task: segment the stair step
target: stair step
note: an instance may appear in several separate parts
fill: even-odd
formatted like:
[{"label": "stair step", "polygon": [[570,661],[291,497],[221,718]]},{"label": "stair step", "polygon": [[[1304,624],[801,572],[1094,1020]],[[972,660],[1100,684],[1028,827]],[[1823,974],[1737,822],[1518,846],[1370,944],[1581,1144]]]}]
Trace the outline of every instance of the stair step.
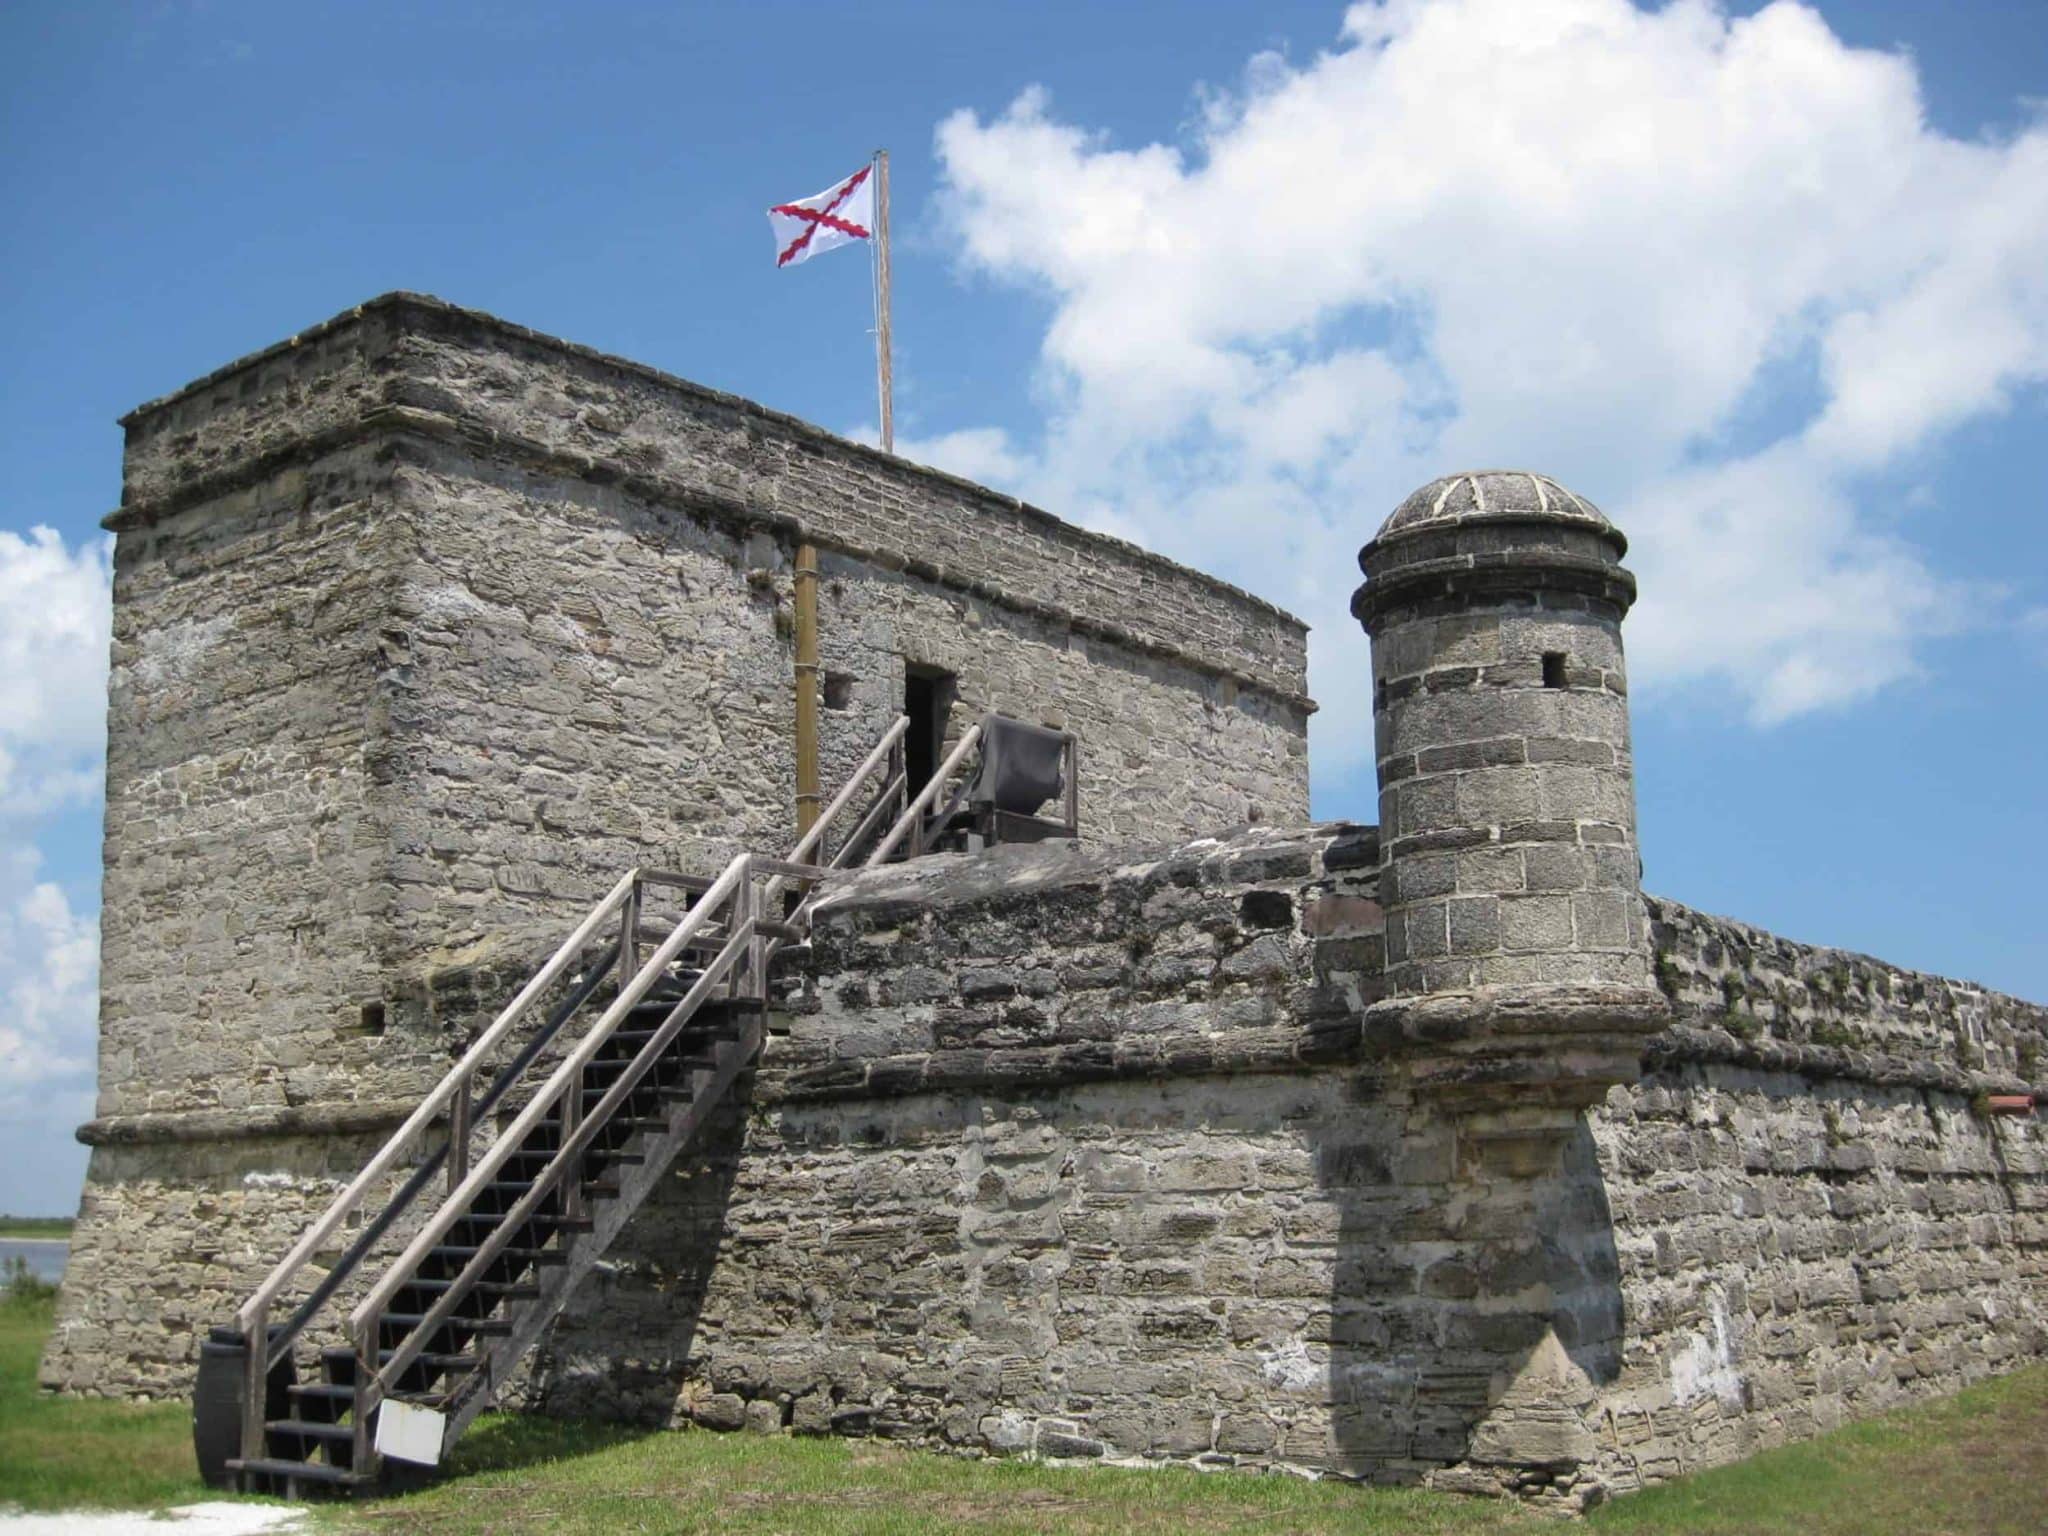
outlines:
[{"label": "stair step", "polygon": [[[476,1211],[472,1210],[454,1218],[453,1226],[472,1229],[464,1236],[493,1235],[506,1226],[507,1211]],[[557,1215],[548,1211],[535,1211],[511,1223],[514,1237],[520,1236],[522,1229],[531,1228],[539,1230],[544,1238],[548,1230],[561,1221]]]},{"label": "stair step", "polygon": [[[497,1336],[508,1335],[513,1331],[511,1321],[490,1318],[469,1318],[453,1315],[443,1320],[436,1328],[455,1327],[472,1334]],[[387,1312],[380,1321],[386,1326],[413,1329],[425,1321],[425,1314]]]},{"label": "stair step", "polygon": [[265,1458],[232,1458],[226,1464],[231,1472],[245,1475],[288,1479],[350,1488],[369,1482],[368,1478],[351,1470],[322,1463]]},{"label": "stair step", "polygon": [[[483,1357],[465,1353],[451,1353],[423,1351],[414,1358],[412,1364],[448,1371],[471,1371],[483,1364]],[[397,1349],[379,1349],[379,1365],[386,1364],[397,1355]]]},{"label": "stair step", "polygon": [[288,1390],[293,1397],[309,1401],[322,1401],[337,1404],[343,1409],[352,1408],[356,1398],[356,1390],[353,1384],[325,1382],[294,1383]]},{"label": "stair step", "polygon": [[[414,1358],[414,1363],[446,1369],[469,1369],[481,1363],[481,1357],[467,1354],[423,1351]],[[353,1361],[353,1352],[345,1346],[331,1346],[320,1351],[323,1359],[343,1359]],[[398,1354],[397,1348],[379,1348],[378,1363],[383,1366]]]},{"label": "stair step", "polygon": [[[676,1043],[691,1040],[728,1040],[739,1033],[739,1021],[730,1014],[714,1014],[708,1010],[699,1010],[683,1022],[676,1035]],[[613,1030],[603,1043],[607,1050],[613,1047],[636,1054],[660,1030]],[[665,1009],[651,1017],[652,1024],[667,1024],[669,1011]]]},{"label": "stair step", "polygon": [[[567,1262],[567,1255],[555,1249],[516,1247],[507,1247],[496,1256],[500,1259],[524,1260],[538,1264],[559,1264]],[[443,1256],[466,1263],[481,1251],[478,1245],[442,1245],[430,1250],[429,1256]]]},{"label": "stair step", "polygon": [[515,1202],[533,1188],[533,1180],[498,1180],[484,1186],[483,1193],[509,1195]]},{"label": "stair step", "polygon": [[265,1421],[266,1432],[292,1435],[329,1442],[353,1442],[354,1430],[352,1425],[294,1419]]},{"label": "stair step", "polygon": [[[623,1104],[629,1105],[637,1098],[644,1098],[660,1086],[659,1082],[650,1076],[639,1083],[622,1100]],[[583,1100],[586,1114],[611,1091],[607,1088],[586,1088],[583,1092]]]},{"label": "stair step", "polygon": [[[514,1302],[537,1298],[539,1294],[538,1286],[523,1283],[478,1281],[469,1288],[471,1293]],[[417,1277],[407,1282],[407,1287],[442,1294],[453,1287],[454,1281],[447,1279],[423,1279]]]}]

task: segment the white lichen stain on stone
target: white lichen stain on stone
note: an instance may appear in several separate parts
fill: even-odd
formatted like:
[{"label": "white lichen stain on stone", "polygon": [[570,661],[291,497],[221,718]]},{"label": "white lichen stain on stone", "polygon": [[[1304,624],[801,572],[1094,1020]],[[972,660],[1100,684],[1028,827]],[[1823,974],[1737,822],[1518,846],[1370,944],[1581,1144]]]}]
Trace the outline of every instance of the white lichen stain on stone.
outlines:
[{"label": "white lichen stain on stone", "polygon": [[1716,1294],[1711,1300],[1711,1339],[1704,1334],[1694,1334],[1671,1362],[1670,1375],[1673,1399],[1682,1406],[1712,1396],[1728,1406],[1740,1408],[1743,1398],[1743,1378],[1734,1361],[1735,1352],[1724,1299]]},{"label": "white lichen stain on stone", "polygon": [[285,1171],[266,1172],[252,1169],[244,1175],[242,1181],[245,1187],[255,1189],[289,1189],[309,1192],[338,1189],[341,1183],[334,1179],[299,1176]]},{"label": "white lichen stain on stone", "polygon": [[218,614],[209,617],[191,619],[140,630],[138,637],[139,652],[133,664],[135,684],[153,690],[188,679],[201,661],[235,624],[232,615]]},{"label": "white lichen stain on stone", "polygon": [[1276,1348],[1259,1352],[1259,1358],[1264,1377],[1268,1384],[1290,1391],[1313,1391],[1323,1383],[1326,1373],[1324,1364],[1311,1356],[1305,1343],[1299,1339],[1290,1339]]}]

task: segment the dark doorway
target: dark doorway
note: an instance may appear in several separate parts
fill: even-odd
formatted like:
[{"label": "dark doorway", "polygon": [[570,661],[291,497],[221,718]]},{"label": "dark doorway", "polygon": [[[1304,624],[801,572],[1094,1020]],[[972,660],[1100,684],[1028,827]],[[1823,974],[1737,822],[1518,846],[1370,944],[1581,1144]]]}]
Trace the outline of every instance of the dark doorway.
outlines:
[{"label": "dark doorway", "polygon": [[904,711],[910,722],[905,742],[907,790],[912,797],[933,778],[943,758],[947,721],[955,694],[955,675],[930,667],[908,662],[906,666]]}]

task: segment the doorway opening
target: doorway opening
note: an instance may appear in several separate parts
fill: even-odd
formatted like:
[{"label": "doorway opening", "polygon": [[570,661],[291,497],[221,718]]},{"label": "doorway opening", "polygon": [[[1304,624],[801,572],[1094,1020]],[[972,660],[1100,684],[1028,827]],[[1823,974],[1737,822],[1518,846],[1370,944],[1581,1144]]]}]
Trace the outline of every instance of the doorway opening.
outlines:
[{"label": "doorway opening", "polygon": [[913,797],[934,777],[943,759],[947,722],[956,693],[955,675],[920,663],[906,663],[904,711],[910,722],[905,739],[906,792]]}]

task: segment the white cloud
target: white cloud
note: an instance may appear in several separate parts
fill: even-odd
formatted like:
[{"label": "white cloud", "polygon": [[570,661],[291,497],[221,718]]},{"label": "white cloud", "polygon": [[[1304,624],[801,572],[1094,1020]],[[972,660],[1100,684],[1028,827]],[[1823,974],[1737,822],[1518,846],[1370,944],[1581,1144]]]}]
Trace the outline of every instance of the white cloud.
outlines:
[{"label": "white cloud", "polygon": [[0,1106],[10,1114],[28,1113],[55,1092],[71,1096],[91,1086],[94,1072],[98,989],[98,926],[95,918],[75,914],[59,886],[35,878],[41,860],[32,848],[0,853],[0,989],[4,989],[5,1014],[0,1017]]},{"label": "white cloud", "polygon": [[[1858,699],[1914,671],[1916,638],[1959,625],[1978,595],[1940,574],[1870,501],[1873,474],[2048,371],[2048,129],[2005,143],[1955,141],[1928,127],[1908,58],[1843,46],[1815,11],[1782,2],[1739,20],[1700,0],[1645,13],[1620,0],[1389,0],[1353,8],[1335,47],[1298,66],[1260,54],[1235,94],[1198,87],[1191,144],[1121,147],[1058,117],[1035,89],[989,121],[961,111],[937,128],[943,209],[967,265],[1055,300],[1041,354],[1050,413],[1040,443],[952,435],[997,450],[1002,481],[1036,501],[1233,577],[1317,622],[1318,760],[1337,763],[1363,746],[1356,628],[1345,613],[1356,548],[1413,485],[1449,469],[1514,463],[1553,473],[1606,507],[1630,535],[1644,596],[1630,630],[1640,683],[1714,685],[1764,721]],[[1721,447],[1761,420],[1779,423],[1763,446]]]},{"label": "white cloud", "polygon": [[[898,456],[972,480],[991,489],[1006,490],[1020,482],[1029,471],[1028,459],[1017,451],[1008,434],[1000,428],[982,427],[964,429],[927,438],[897,437],[892,449]],[[879,433],[869,425],[848,433],[854,440],[878,446]]]},{"label": "white cloud", "polygon": [[90,540],[71,550],[54,530],[38,525],[25,537],[0,529],[0,818],[39,815],[66,805],[90,803],[101,788],[111,604],[111,538]]}]

